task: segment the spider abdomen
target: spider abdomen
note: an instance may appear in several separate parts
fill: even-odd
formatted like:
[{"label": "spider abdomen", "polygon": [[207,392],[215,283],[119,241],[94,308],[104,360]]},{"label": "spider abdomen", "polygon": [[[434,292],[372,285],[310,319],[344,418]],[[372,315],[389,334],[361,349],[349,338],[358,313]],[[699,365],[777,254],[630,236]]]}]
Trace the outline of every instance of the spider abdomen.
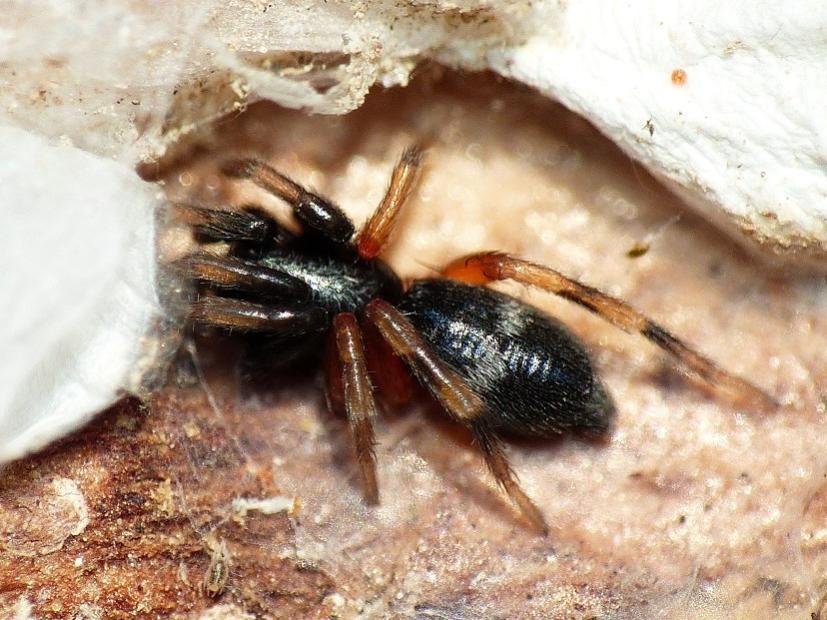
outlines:
[{"label": "spider abdomen", "polygon": [[600,433],[608,428],[614,409],[611,400],[595,374],[583,345],[559,322],[512,297],[489,289],[448,280],[423,280],[415,283],[398,306],[437,354],[456,369],[486,403],[485,420],[495,428],[521,436],[546,436],[573,430]]}]

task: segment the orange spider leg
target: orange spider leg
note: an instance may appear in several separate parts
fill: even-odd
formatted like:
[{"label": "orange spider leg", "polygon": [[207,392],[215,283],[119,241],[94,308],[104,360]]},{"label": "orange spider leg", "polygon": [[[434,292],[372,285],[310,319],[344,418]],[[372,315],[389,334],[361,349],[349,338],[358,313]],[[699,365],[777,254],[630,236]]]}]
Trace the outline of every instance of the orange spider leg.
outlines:
[{"label": "orange spider leg", "polygon": [[674,357],[689,376],[700,380],[714,388],[735,402],[751,402],[769,410],[778,407],[777,401],[760,389],[743,379],[728,373],[681,341],[666,330],[624,302],[578,282],[550,268],[516,258],[502,253],[488,252],[473,254],[453,261],[441,272],[447,277],[475,284],[481,284],[501,280],[511,280],[524,284],[537,287],[579,304],[616,326],[630,333],[638,333]]},{"label": "orange spider leg", "polygon": [[361,258],[368,260],[378,256],[388,240],[400,210],[410,195],[414,186],[420,169],[423,152],[419,146],[415,145],[406,149],[403,153],[393,172],[389,186],[381,202],[361,231],[358,236],[357,245],[358,252]]}]

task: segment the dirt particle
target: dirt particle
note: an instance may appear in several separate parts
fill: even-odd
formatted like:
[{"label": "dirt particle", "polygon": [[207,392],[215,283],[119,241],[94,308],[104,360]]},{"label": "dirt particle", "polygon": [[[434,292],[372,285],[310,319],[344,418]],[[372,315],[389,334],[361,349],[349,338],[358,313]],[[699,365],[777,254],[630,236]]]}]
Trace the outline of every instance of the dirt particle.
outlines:
[{"label": "dirt particle", "polygon": [[687,79],[687,74],[685,70],[678,68],[672,71],[671,75],[671,79],[672,83],[676,86],[682,86],[686,83]]}]

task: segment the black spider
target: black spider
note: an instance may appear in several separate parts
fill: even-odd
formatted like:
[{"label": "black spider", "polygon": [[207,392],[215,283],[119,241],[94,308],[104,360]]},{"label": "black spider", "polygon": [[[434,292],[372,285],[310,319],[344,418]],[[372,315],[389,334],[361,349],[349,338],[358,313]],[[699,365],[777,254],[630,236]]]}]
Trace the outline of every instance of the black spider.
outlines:
[{"label": "black spider", "polygon": [[296,237],[260,210],[222,211],[179,205],[201,238],[231,242],[226,257],[199,252],[182,259],[178,267],[200,284],[200,296],[193,304],[190,321],[277,343],[271,349],[282,363],[326,353],[328,396],[333,409],[344,411],[352,429],[368,501],[377,503],[373,423],[377,414],[372,377],[385,399],[401,402],[409,391],[407,370],[411,371],[452,417],[470,429],[492,474],[536,529],[548,532],[543,515],[517,483],[499,439],[503,431],[536,438],[576,430],[599,433],[608,429],[615,407],[596,374],[582,344],[560,323],[515,298],[486,288],[484,283],[507,279],[535,286],[578,303],[628,332],[638,332],[675,357],[684,370],[736,399],[774,407],[773,399],[742,379],[730,375],[623,302],[547,268],[501,253],[478,253],[453,261],[442,272],[442,277],[417,280],[406,289],[391,268],[378,257],[385,246],[398,212],[413,188],[423,155],[419,147],[408,148],[402,155],[383,200],[354,241],[354,225],[340,209],[321,196],[313,194],[261,161],[250,159],[228,162],[222,171],[231,178],[248,179],[289,203],[304,232]]}]

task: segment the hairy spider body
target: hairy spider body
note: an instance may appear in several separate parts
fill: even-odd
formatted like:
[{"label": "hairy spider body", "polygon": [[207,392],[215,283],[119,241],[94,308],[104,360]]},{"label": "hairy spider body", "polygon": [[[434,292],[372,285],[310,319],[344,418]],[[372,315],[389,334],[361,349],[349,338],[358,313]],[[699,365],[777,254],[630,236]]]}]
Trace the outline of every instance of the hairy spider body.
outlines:
[{"label": "hairy spider body", "polygon": [[400,279],[390,267],[380,259],[363,260],[353,252],[346,251],[332,252],[327,248],[312,245],[298,250],[274,250],[258,258],[258,263],[273,270],[287,274],[305,283],[309,290],[308,302],[326,310],[329,315],[328,328],[334,316],[341,312],[360,312],[373,298],[381,298],[396,304],[401,297],[403,288]]},{"label": "hairy spider body", "polygon": [[[349,248],[331,248],[319,243],[305,243],[295,239],[244,261],[244,269],[263,268],[272,273],[290,277],[302,287],[300,292],[297,287],[287,299],[297,303],[294,311],[306,318],[308,325],[307,329],[276,330],[270,329],[247,338],[249,355],[245,365],[255,375],[261,374],[256,365],[261,364],[264,371],[311,362],[323,352],[325,339],[332,326],[334,317],[341,313],[359,313],[371,299],[380,298],[395,304],[401,298],[403,287],[398,277],[382,259],[363,260]],[[235,292],[236,296],[255,300],[255,295]]]},{"label": "hairy spider body", "polygon": [[493,428],[526,437],[542,437],[574,430],[600,434],[608,429],[615,408],[595,373],[583,345],[559,322],[510,296],[485,288],[442,279],[418,280],[404,296],[398,306],[437,354],[459,372],[485,402],[485,421]]},{"label": "hairy spider body", "polygon": [[395,168],[383,201],[354,240],[355,227],[335,204],[309,191],[262,162],[250,159],[227,162],[222,171],[230,177],[249,180],[289,203],[304,232],[297,237],[255,206],[227,212],[178,204],[199,238],[228,242],[225,256],[196,252],[177,263],[185,276],[200,282],[199,297],[192,303],[191,323],[239,333],[270,362],[282,365],[324,354],[330,408],[347,414],[368,502],[378,502],[373,426],[377,413],[373,384],[391,405],[404,402],[409,391],[408,372],[414,375],[453,419],[469,428],[493,476],[538,531],[548,532],[543,515],[518,484],[499,438],[502,432],[538,438],[577,429],[596,434],[608,429],[615,407],[594,371],[584,347],[563,325],[517,299],[484,287],[490,281],[511,280],[540,288],[580,304],[620,328],[640,334],[673,356],[684,370],[735,399],[773,407],[775,401],[749,383],[722,370],[628,305],[551,269],[499,253],[480,253],[459,259],[443,268],[442,278],[415,281],[406,291],[399,277],[380,258],[400,209],[414,186],[422,154],[417,147],[408,148]]}]

